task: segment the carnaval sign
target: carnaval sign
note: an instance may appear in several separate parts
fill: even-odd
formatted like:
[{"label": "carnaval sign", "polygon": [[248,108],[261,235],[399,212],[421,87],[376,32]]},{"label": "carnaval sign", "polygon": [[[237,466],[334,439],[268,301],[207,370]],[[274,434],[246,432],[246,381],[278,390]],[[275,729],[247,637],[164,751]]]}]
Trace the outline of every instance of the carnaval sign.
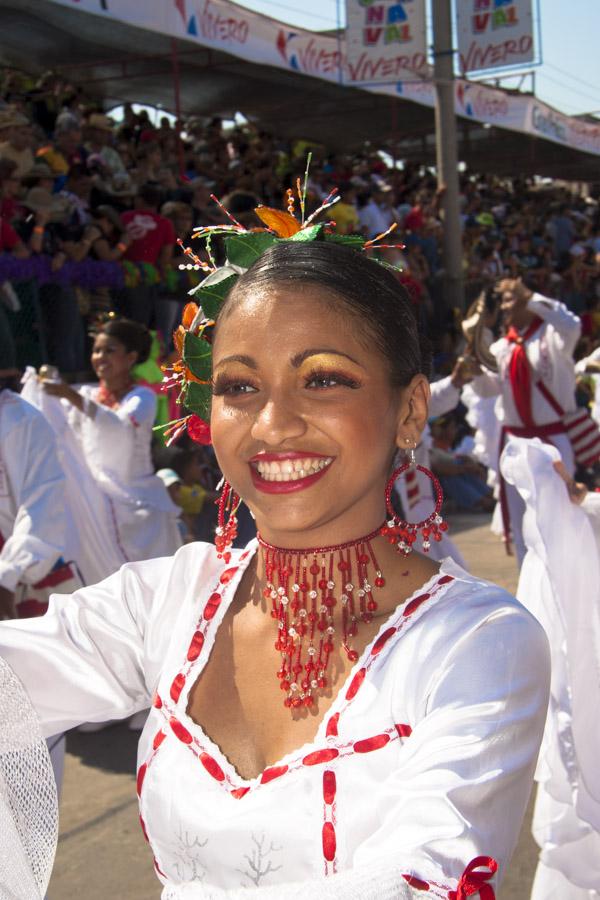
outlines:
[{"label": "carnaval sign", "polygon": [[345,80],[354,84],[367,83],[391,83],[412,73],[423,75],[427,74],[425,3],[420,0],[346,0],[346,59]]},{"label": "carnaval sign", "polygon": [[[138,0],[48,0],[54,4],[106,19],[119,21],[166,36],[222,51],[243,60],[347,85],[353,85],[376,94],[398,97],[429,107],[435,106],[435,92],[432,80],[415,77],[416,69],[406,63],[413,58],[401,41],[389,41],[395,52],[386,57],[385,33],[388,25],[409,24],[409,32],[390,32],[390,36],[416,35],[419,29],[413,8],[426,6],[424,0],[406,0],[402,4],[366,0],[361,10],[364,28],[377,29],[368,36],[381,51],[379,56],[352,58],[343,41],[334,36],[291,27],[277,20],[254,13],[228,0],[165,0],[142,3]],[[578,150],[600,156],[600,126],[567,116],[529,95],[512,93],[478,82],[456,79],[455,108],[458,116],[537,137]],[[531,25],[531,1],[485,0],[456,0],[461,15],[468,14],[471,29],[479,28],[484,35],[503,33],[510,46],[499,52],[503,59],[515,62],[514,41],[520,42],[511,31],[523,22],[522,13],[528,11]],[[473,53],[469,59],[488,65],[492,56],[489,50],[486,57]],[[403,22],[393,21],[401,12],[389,12],[400,5],[408,18]],[[494,47],[503,43],[494,38]]]},{"label": "carnaval sign", "polygon": [[536,56],[532,15],[532,0],[457,0],[456,4],[459,59],[459,68],[462,74],[509,68],[536,63]]}]

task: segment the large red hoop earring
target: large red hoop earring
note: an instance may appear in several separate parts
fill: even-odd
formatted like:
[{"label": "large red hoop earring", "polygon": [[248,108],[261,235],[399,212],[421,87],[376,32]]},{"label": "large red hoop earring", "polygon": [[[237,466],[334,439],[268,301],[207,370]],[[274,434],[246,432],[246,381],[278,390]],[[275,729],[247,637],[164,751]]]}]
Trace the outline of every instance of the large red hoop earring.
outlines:
[{"label": "large red hoop earring", "polygon": [[[441,541],[443,532],[447,531],[448,526],[440,514],[443,502],[443,492],[439,479],[426,467],[407,462],[394,470],[386,486],[385,495],[387,513],[390,517],[381,530],[381,534],[387,538],[391,544],[397,544],[397,550],[407,555],[411,552],[420,531],[422,539],[422,549],[426,554],[431,548],[431,539],[437,542]],[[396,512],[392,503],[392,494],[395,481],[409,469],[414,469],[423,473],[432,481],[435,494],[435,508],[429,517],[417,523],[410,523],[400,518]]]},{"label": "large red hoop earring", "polygon": [[224,481],[221,494],[218,503],[218,515],[217,526],[215,530],[215,545],[218,557],[228,563],[230,558],[230,549],[237,535],[237,511],[241,502],[240,498],[228,482]]}]

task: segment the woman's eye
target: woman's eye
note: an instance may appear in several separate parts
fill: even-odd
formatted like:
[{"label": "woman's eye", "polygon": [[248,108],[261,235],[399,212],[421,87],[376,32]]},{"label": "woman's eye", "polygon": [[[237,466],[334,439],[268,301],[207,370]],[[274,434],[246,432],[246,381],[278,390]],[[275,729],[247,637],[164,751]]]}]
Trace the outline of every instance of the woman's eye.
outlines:
[{"label": "woman's eye", "polygon": [[235,396],[244,395],[256,392],[257,389],[251,384],[247,382],[237,381],[221,382],[217,381],[213,386],[213,395],[218,396]]},{"label": "woman's eye", "polygon": [[306,387],[314,389],[322,389],[339,386],[344,386],[352,388],[356,388],[360,385],[353,379],[340,373],[315,373],[307,378]]}]

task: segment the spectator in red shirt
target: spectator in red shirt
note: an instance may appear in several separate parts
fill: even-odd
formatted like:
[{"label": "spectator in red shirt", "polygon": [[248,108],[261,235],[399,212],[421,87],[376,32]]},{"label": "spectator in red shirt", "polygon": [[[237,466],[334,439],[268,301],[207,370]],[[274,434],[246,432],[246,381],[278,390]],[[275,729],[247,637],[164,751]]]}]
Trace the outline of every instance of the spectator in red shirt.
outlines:
[{"label": "spectator in red shirt", "polygon": [[16,257],[25,257],[29,255],[27,249],[17,234],[8,221],[3,218],[0,221],[0,253],[12,252]]},{"label": "spectator in red shirt", "polygon": [[19,204],[17,198],[21,185],[17,172],[17,164],[14,160],[4,159],[0,159],[0,214],[2,218],[12,223],[13,220],[18,217],[19,211]]},{"label": "spectator in red shirt", "polygon": [[160,189],[151,183],[140,186],[134,202],[135,208],[122,214],[122,220],[131,242],[124,258],[136,262],[150,263],[160,268],[168,265],[172,259],[175,242],[175,232],[172,222],[158,212],[162,198]]},{"label": "spectator in red shirt", "polygon": [[[122,258],[137,263],[149,263],[162,270],[169,266],[172,260],[176,236],[172,222],[158,212],[162,197],[160,188],[154,184],[146,183],[139,188],[134,201],[135,208],[123,213],[121,217],[130,243]],[[117,302],[118,309],[124,315],[148,327],[157,326],[157,314],[159,306],[159,287],[142,284],[136,287],[127,288],[120,292]]]}]

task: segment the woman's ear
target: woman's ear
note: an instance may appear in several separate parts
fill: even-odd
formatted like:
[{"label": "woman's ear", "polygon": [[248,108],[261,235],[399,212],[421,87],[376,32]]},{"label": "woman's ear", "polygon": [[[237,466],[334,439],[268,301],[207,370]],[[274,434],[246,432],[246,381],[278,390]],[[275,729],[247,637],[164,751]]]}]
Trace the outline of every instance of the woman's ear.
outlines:
[{"label": "woman's ear", "polygon": [[404,389],[399,411],[396,433],[396,443],[399,448],[405,450],[409,447],[416,447],[420,441],[421,435],[427,423],[430,398],[430,388],[429,383],[425,375],[417,374]]}]

